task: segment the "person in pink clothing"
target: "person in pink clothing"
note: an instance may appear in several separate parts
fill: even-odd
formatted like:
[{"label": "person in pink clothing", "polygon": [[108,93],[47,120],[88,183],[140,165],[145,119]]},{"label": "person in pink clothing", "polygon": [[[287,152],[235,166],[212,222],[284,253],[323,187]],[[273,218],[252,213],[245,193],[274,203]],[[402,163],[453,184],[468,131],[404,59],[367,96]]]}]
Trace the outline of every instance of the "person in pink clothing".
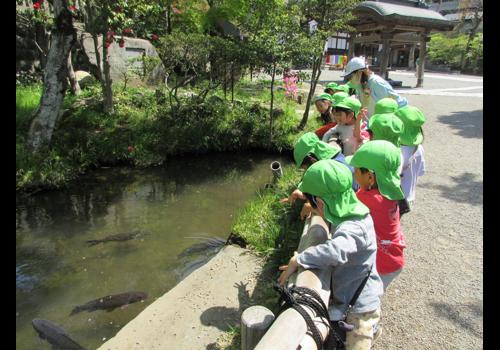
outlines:
[{"label": "person in pink clothing", "polygon": [[346,162],[355,168],[355,177],[360,188],[356,193],[358,199],[369,208],[374,224],[377,240],[376,268],[383,282],[385,291],[394,278],[400,274],[404,265],[404,254],[405,244],[404,235],[401,229],[398,201],[404,198],[404,194],[401,188],[401,181],[398,169],[401,164],[400,149],[390,142],[383,140],[376,140],[368,142],[360,147],[353,156],[346,157]]}]

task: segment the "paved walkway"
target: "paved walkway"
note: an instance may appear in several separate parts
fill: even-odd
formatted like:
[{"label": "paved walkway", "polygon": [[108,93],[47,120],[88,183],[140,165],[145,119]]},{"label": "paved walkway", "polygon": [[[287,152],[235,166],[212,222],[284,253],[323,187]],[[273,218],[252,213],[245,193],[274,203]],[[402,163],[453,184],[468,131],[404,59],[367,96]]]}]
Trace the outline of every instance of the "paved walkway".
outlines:
[{"label": "paved walkway", "polygon": [[[437,73],[426,73],[424,76],[424,88],[415,88],[417,80],[413,72],[399,71],[391,71],[388,76],[394,80],[402,81],[402,88],[394,88],[397,92],[403,95],[420,95],[443,96],[468,97],[483,98],[483,81],[482,77],[477,77],[468,75],[464,75]],[[323,85],[331,81],[342,82],[341,71],[337,71],[323,70],[319,81]]]}]

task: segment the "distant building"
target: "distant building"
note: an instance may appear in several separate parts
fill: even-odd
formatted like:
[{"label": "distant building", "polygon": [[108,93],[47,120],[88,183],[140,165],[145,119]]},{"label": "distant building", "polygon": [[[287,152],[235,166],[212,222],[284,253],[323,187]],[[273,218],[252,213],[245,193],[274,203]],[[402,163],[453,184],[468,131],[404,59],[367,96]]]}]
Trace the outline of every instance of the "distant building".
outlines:
[{"label": "distant building", "polygon": [[[347,55],[349,48],[349,35],[346,33],[337,32],[335,36],[329,37],[326,44],[326,54],[331,55]],[[407,6],[429,9],[429,5],[422,0],[374,0],[378,2],[383,2]],[[370,52],[365,53],[372,57],[376,57],[378,49],[373,48]],[[406,60],[405,64],[408,64]]]},{"label": "distant building", "polygon": [[[455,29],[461,32],[465,32],[472,27],[473,23],[472,22],[474,10],[475,6],[482,6],[482,1],[478,0],[465,1],[459,0],[431,0],[430,9],[440,13],[446,18],[450,20],[462,21]],[[478,28],[478,32],[482,32],[483,28],[483,22],[482,20]],[[462,20],[465,11],[465,19],[463,22]],[[462,2],[462,7],[460,6]],[[482,14],[482,11],[479,13]]]}]

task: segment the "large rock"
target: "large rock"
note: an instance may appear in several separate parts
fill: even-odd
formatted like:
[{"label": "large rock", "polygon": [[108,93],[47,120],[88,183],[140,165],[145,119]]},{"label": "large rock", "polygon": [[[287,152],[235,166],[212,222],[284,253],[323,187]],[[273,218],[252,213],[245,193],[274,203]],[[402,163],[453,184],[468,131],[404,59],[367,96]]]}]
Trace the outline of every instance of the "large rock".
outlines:
[{"label": "large rock", "polygon": [[87,71],[77,70],[79,71],[75,71],[76,80],[78,81],[80,87],[83,88],[84,88],[93,82],[94,78],[92,77],[90,73],[86,72]]},{"label": "large rock", "polygon": [[[108,47],[111,78],[115,81],[122,81],[127,70],[127,64],[130,58],[139,57],[144,54],[150,57],[159,57],[157,52],[153,45],[148,40],[125,37],[125,46],[121,49],[116,41]],[[91,34],[84,32],[79,32],[79,41],[87,56],[91,64],[97,65],[95,55],[94,43]],[[146,82],[152,85],[163,83],[165,78],[165,69],[160,62],[147,77]],[[98,36],[98,45],[102,57],[102,36]],[[133,74],[129,72],[127,78],[132,78]],[[140,61],[134,64],[141,65]],[[102,68],[102,60],[101,65]]]}]

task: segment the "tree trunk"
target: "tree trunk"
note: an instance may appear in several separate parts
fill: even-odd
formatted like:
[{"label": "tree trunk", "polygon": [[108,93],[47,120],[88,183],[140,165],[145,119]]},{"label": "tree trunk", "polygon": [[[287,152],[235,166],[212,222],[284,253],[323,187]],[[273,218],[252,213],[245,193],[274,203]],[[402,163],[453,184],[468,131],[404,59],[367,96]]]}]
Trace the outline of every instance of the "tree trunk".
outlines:
[{"label": "tree trunk", "polygon": [[76,42],[76,32],[73,26],[72,16],[69,10],[67,0],[54,0],[54,28],[52,31],[52,43],[48,54],[47,63],[45,70],[43,92],[39,106],[35,113],[29,129],[28,140],[28,146],[32,151],[37,152],[43,143],[50,143],[54,127],[58,117],[61,105],[62,105],[67,85],[67,64],[68,56],[74,43]]},{"label": "tree trunk", "polygon": [[234,67],[232,62],[231,67],[231,102],[234,103]]},{"label": "tree trunk", "polygon": [[313,63],[313,69],[311,77],[311,83],[305,108],[306,108],[304,112],[303,117],[298,127],[299,130],[303,130],[307,123],[308,119],[309,111],[310,107],[310,103],[315,92],[316,87],[319,77],[321,73],[321,64],[323,56],[322,52],[319,57]]},{"label": "tree trunk", "polygon": [[[112,80],[110,74],[110,70],[109,57],[107,48],[103,44],[103,65],[104,81],[102,84],[104,100],[104,111],[106,114],[110,114],[114,113],[113,101]],[[105,37],[103,34],[103,42]]]},{"label": "tree trunk", "polygon": [[44,25],[40,23],[35,23],[35,41],[39,48],[39,55],[40,67],[43,71],[45,69],[47,62],[47,54],[49,50],[49,35],[46,30]]},{"label": "tree trunk", "polygon": [[72,58],[71,51],[69,52],[67,63],[67,68],[69,83],[70,81],[71,92],[74,96],[80,94],[81,90],[72,66]]},{"label": "tree trunk", "polygon": [[171,26],[171,4],[167,4],[166,16],[167,26],[166,30],[167,34],[171,34],[172,31]]},{"label": "tree trunk", "polygon": [[223,84],[224,98],[227,99],[227,68],[225,64],[224,65],[223,82]]},{"label": "tree trunk", "polygon": [[272,75],[271,86],[271,94],[270,113],[270,133],[269,146],[271,146],[273,134],[273,117],[274,97],[274,87],[275,77],[276,67],[276,63],[273,63]]},{"label": "tree trunk", "polygon": [[[96,60],[96,67],[95,71],[97,78],[102,84],[104,79],[103,78],[101,59],[99,48],[99,41],[97,31],[95,28],[96,25],[95,20],[95,15],[93,10],[89,1],[86,1],[85,4],[84,18],[85,22],[85,28],[91,35],[93,40],[95,56]],[[104,44],[104,35],[103,40],[102,44]],[[82,45],[83,48],[83,42]]]}]

